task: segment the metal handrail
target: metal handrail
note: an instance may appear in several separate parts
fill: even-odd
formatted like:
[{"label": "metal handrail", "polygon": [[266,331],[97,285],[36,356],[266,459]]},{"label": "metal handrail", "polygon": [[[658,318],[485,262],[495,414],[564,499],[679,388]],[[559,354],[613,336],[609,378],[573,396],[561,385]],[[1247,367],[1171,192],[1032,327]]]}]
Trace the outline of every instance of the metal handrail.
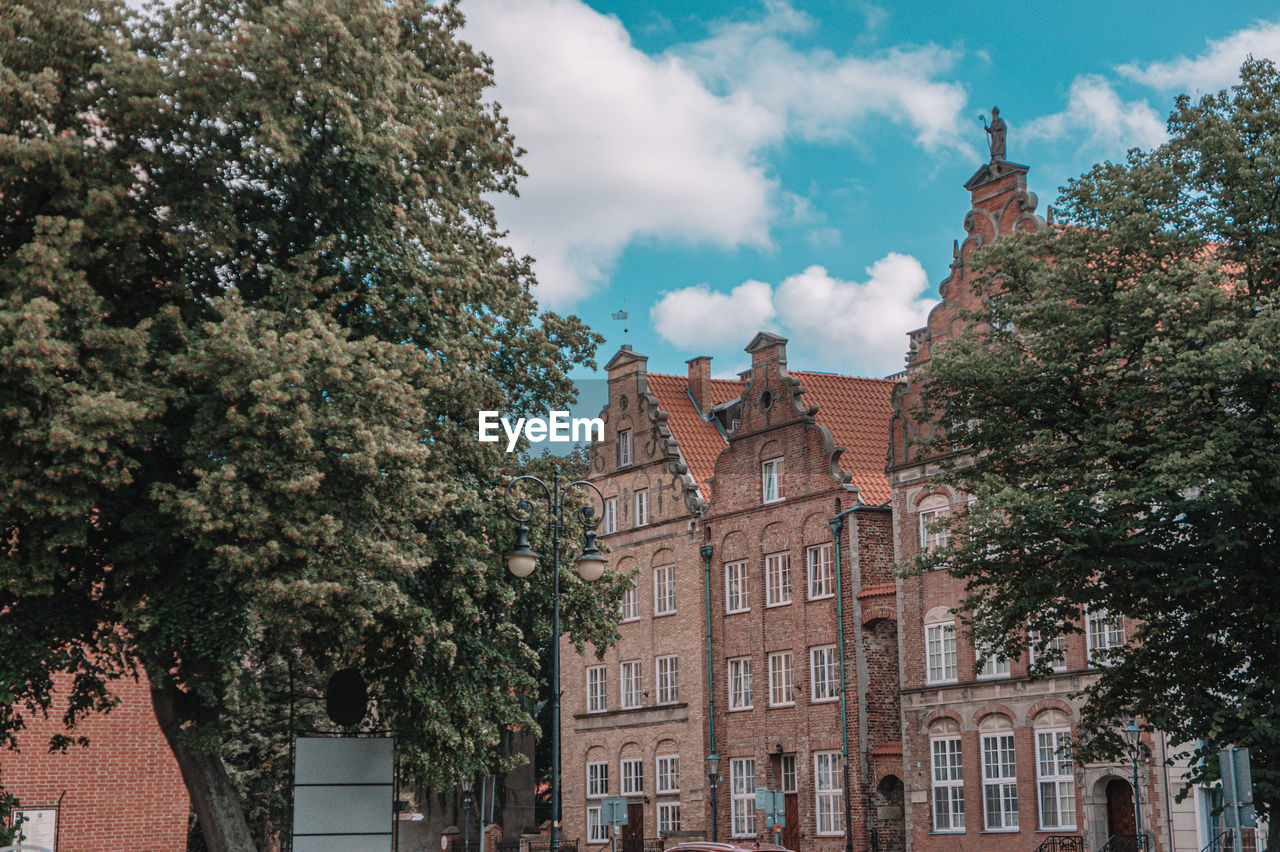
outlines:
[{"label": "metal handrail", "polygon": [[1149,842],[1144,832],[1143,834],[1116,834],[1111,836],[1097,852],[1142,852],[1149,847]]},{"label": "metal handrail", "polygon": [[1234,836],[1234,831],[1229,828],[1220,831],[1200,852],[1231,852],[1235,849]]},{"label": "metal handrail", "polygon": [[1037,848],[1035,852],[1086,852],[1083,835],[1051,835],[1043,840]]}]

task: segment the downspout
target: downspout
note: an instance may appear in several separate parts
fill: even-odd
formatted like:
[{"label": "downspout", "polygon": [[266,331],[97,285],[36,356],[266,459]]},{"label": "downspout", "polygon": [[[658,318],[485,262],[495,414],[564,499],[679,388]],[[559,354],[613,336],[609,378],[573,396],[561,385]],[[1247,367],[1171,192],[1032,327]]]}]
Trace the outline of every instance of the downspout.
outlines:
[{"label": "downspout", "polygon": [[[837,515],[828,521],[834,539],[835,553],[838,646],[840,672],[840,710],[843,755],[842,761],[845,819],[845,852],[852,852],[852,825],[851,788],[849,782],[849,749],[847,715],[847,698],[843,604],[841,538],[845,525],[845,517],[860,510],[879,509],[859,501],[855,506],[847,510],[839,511],[839,501],[837,497]],[[869,763],[867,741],[869,736],[866,709],[867,667],[863,642],[857,641],[854,650],[859,712],[858,725],[861,776],[868,791],[867,823],[870,833],[870,852],[879,852],[879,841],[870,807]],[[860,589],[850,590],[855,619],[860,625],[861,617],[857,594]],[[860,575],[854,586],[861,586]]]},{"label": "downspout", "polygon": [[[714,692],[712,636],[712,620],[710,586],[711,562],[714,550],[710,543],[706,543],[699,550],[704,563],[704,588],[706,631],[706,644],[707,698],[709,729],[709,754],[716,755],[714,728]],[[711,783],[710,815],[711,823],[711,838],[714,843],[717,839],[717,821],[715,795],[715,784]],[[708,537],[710,532],[708,527],[707,531]]]}]

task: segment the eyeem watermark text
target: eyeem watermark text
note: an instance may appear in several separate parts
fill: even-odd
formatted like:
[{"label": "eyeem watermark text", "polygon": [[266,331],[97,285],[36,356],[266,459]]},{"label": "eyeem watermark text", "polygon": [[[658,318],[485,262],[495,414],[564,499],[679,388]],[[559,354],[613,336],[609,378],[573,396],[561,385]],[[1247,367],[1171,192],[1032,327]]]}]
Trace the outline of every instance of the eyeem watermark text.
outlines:
[{"label": "eyeem watermark text", "polygon": [[513,422],[495,410],[479,410],[477,439],[482,442],[500,442],[499,428],[507,437],[506,452],[514,452],[522,434],[532,443],[548,442],[557,443],[581,443],[604,439],[604,423],[602,418],[572,418],[568,411],[558,410],[549,412],[547,417],[519,417]]}]

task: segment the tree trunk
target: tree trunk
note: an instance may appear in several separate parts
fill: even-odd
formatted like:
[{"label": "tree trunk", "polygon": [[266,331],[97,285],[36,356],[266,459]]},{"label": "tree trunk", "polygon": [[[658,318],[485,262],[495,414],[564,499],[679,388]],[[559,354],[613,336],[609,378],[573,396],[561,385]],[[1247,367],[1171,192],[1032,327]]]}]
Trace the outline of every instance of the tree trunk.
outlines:
[{"label": "tree trunk", "polygon": [[184,719],[178,709],[178,702],[172,688],[153,683],[151,691],[153,705],[159,725],[177,761],[209,852],[254,852],[255,845],[236,792],[218,755],[193,749],[183,744],[179,735]]}]

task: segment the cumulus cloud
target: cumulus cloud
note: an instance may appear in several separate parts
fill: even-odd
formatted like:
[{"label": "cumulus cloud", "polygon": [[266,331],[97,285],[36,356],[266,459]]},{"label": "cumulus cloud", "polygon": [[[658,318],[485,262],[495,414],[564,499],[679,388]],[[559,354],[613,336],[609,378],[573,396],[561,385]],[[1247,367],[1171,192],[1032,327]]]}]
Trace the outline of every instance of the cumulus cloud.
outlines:
[{"label": "cumulus cloud", "polygon": [[1240,30],[1219,40],[1210,40],[1205,50],[1193,59],[1182,56],[1169,60],[1150,63],[1145,65],[1128,64],[1117,67],[1118,73],[1131,80],[1165,91],[1174,90],[1191,93],[1205,93],[1227,88],[1238,80],[1240,66],[1251,55],[1256,58],[1280,58],[1280,22],[1262,22],[1253,27]]},{"label": "cumulus cloud", "polygon": [[1028,123],[1024,132],[1029,139],[1079,139],[1082,133],[1087,134],[1090,144],[1106,148],[1155,147],[1168,140],[1163,118],[1146,102],[1141,100],[1123,101],[1110,82],[1097,75],[1083,75],[1073,80],[1069,92],[1068,105],[1064,111],[1040,118]]},{"label": "cumulus cloud", "polygon": [[832,276],[824,267],[815,265],[784,279],[775,289],[765,282],[747,281],[727,293],[714,292],[704,284],[667,293],[650,311],[654,328],[668,341],[688,347],[691,340],[706,348],[742,346],[757,329],[773,328],[791,337],[794,350],[832,365],[835,369],[883,375],[900,369],[906,346],[905,331],[923,326],[936,300],[926,296],[929,286],[924,268],[915,257],[892,252],[868,267],[864,281],[847,281]]},{"label": "cumulus cloud", "polygon": [[699,346],[713,348],[744,344],[743,336],[769,326],[775,314],[772,288],[765,282],[748,280],[727,293],[713,292],[707,284],[701,284],[665,293],[651,309],[650,317],[655,329],[669,342],[686,347],[695,343]]}]

